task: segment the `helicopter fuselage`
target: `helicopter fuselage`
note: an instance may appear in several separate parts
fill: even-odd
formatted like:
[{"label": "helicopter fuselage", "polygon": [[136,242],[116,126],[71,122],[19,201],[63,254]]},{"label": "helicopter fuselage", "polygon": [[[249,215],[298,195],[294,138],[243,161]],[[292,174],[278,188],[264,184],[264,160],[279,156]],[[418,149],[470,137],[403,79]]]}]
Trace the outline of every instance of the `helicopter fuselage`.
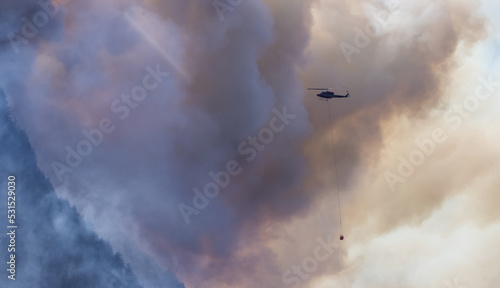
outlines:
[{"label": "helicopter fuselage", "polygon": [[347,98],[349,97],[349,93],[345,94],[347,95],[342,95],[334,94],[334,92],[329,91],[325,91],[318,94],[317,95],[318,97],[326,99],[339,98]]}]

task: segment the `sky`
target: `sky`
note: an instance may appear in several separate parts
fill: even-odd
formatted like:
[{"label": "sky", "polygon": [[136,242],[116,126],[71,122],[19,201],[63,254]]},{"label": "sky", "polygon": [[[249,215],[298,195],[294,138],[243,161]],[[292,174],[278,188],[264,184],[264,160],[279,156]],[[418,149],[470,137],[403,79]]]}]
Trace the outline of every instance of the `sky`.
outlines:
[{"label": "sky", "polygon": [[[500,221],[498,189],[500,124],[498,114],[500,33],[499,4],[492,0],[355,1],[247,0],[185,1],[133,0],[67,1],[26,1],[1,3],[0,82],[17,123],[25,130],[37,156],[39,166],[62,199],[67,199],[107,242],[125,258],[145,288],[156,269],[172,271],[186,287],[308,287],[498,287],[500,254],[494,246],[500,239]],[[348,88],[351,98],[320,102],[307,87],[338,87],[339,94]],[[335,143],[335,156],[332,150],[331,132]]]}]

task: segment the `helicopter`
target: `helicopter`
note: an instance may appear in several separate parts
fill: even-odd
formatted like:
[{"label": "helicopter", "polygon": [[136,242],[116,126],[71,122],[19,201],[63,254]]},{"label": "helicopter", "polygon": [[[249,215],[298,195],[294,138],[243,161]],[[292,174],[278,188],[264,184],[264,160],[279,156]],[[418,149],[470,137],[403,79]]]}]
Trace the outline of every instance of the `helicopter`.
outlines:
[{"label": "helicopter", "polygon": [[[347,89],[345,95],[336,94],[332,91],[336,88],[308,88],[308,90],[314,90],[323,91],[316,95],[321,99],[319,100],[327,101],[328,117],[329,115],[330,125],[331,139],[332,143],[333,161],[335,164],[335,176],[337,184],[338,208],[339,215],[340,231],[341,232],[339,238],[341,241],[344,240],[344,236],[342,232],[342,226],[341,203],[339,186],[338,181],[337,165],[336,161],[335,152],[335,146],[333,134],[333,128],[332,119],[330,114],[329,101],[333,98],[346,98],[351,97]],[[340,87],[345,88],[347,87]]]},{"label": "helicopter", "polygon": [[308,88],[308,90],[316,90],[323,91],[316,95],[317,96],[321,98],[326,99],[326,101],[333,98],[346,98],[350,97],[348,90],[346,90],[346,94],[344,95],[335,94],[333,91],[329,91],[333,88]]}]

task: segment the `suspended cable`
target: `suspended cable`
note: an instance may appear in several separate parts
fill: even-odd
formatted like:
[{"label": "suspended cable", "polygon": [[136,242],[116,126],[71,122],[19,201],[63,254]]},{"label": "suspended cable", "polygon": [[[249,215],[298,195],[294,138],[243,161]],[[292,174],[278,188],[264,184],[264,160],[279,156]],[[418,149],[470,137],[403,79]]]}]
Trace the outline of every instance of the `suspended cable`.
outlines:
[{"label": "suspended cable", "polygon": [[343,240],[343,233],[342,222],[341,211],[340,194],[338,176],[338,171],[337,167],[335,149],[335,145],[333,133],[333,126],[332,121],[329,104],[329,101],[327,101],[327,106],[330,124],[330,130],[332,147],[333,155],[333,160],[335,168],[336,186],[337,190],[338,202],[338,209],[340,225],[340,233],[341,231],[340,239]]}]

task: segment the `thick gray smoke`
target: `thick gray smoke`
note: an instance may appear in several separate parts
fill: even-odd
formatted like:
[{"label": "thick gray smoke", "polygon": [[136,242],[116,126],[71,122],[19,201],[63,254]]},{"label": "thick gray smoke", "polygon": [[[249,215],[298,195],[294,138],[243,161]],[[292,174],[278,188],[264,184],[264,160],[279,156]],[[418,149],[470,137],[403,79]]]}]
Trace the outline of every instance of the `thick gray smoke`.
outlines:
[{"label": "thick gray smoke", "polygon": [[[305,96],[304,82],[311,86],[347,86],[353,96],[348,103],[333,107],[337,133],[342,186],[348,186],[357,167],[375,158],[381,143],[381,123],[397,113],[407,113],[412,117],[423,117],[426,108],[440,103],[439,93],[454,62],[454,52],[460,44],[471,44],[482,37],[484,23],[476,16],[475,7],[469,0],[456,5],[450,1],[423,1],[430,3],[402,4],[396,10],[376,1],[247,1],[69,1],[58,5],[45,24],[27,36],[21,18],[32,19],[41,8],[35,1],[9,5],[8,20],[1,25],[0,85],[5,91],[16,118],[27,133],[38,157],[40,167],[50,179],[60,196],[66,198],[93,222],[97,232],[123,254],[141,280],[148,278],[149,269],[142,264],[150,257],[164,269],[172,269],[188,287],[283,287],[278,256],[263,244],[273,237],[272,229],[296,216],[306,215],[324,195],[315,175],[331,168],[325,107],[310,95]],[[388,24],[362,48],[356,47],[358,29],[375,20],[374,13]],[[354,53],[348,54],[340,43],[348,43]],[[396,26],[392,17],[406,19],[403,24]]]}]

